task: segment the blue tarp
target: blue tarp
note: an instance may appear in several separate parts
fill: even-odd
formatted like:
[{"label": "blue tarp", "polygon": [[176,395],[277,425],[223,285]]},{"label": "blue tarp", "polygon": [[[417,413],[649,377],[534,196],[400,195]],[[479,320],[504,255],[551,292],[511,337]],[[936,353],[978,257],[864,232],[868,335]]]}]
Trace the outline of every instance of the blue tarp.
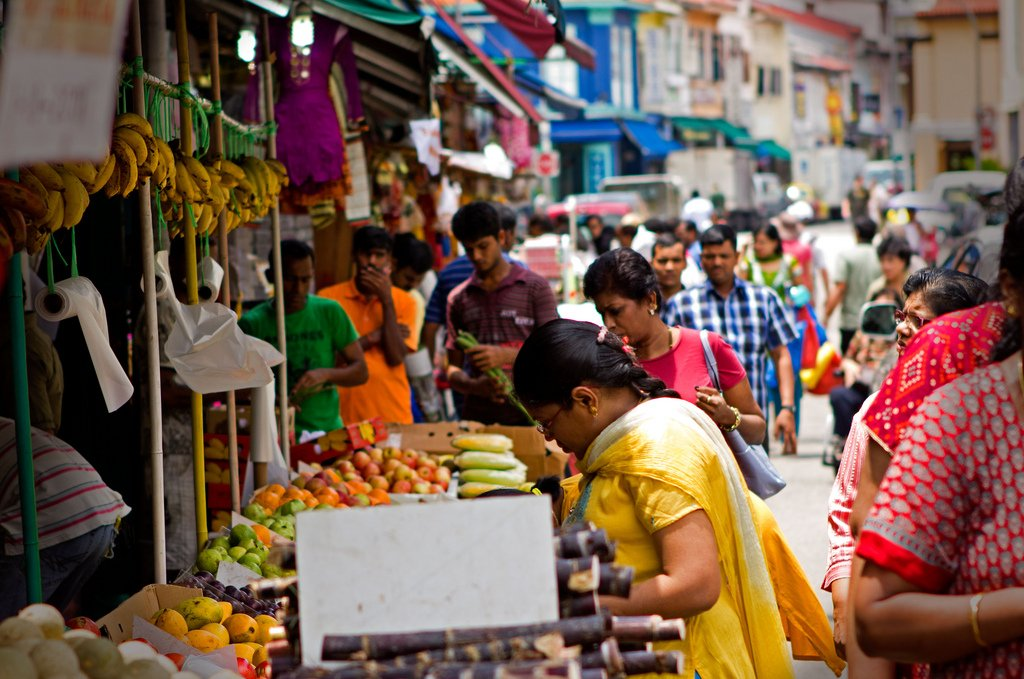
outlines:
[{"label": "blue tarp", "polygon": [[682,145],[673,140],[665,139],[659,132],[656,126],[650,123],[642,121],[625,120],[621,122],[627,136],[639,149],[644,157],[656,159],[664,158],[670,152],[681,149]]}]

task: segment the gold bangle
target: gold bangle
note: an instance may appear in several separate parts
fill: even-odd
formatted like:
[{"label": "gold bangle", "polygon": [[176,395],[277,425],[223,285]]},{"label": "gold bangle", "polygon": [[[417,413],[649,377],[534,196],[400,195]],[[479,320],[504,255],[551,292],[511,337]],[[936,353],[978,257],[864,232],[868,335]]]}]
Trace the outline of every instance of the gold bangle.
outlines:
[{"label": "gold bangle", "polygon": [[729,433],[736,430],[740,426],[741,422],[742,415],[739,409],[733,406],[729,406],[730,410],[734,412],[736,418],[734,423],[728,427],[720,427],[724,433]]},{"label": "gold bangle", "polygon": [[969,619],[974,639],[978,646],[984,648],[989,647],[989,644],[984,641],[982,637],[978,618],[980,602],[985,595],[984,593],[980,593],[973,596],[970,600],[969,604],[970,606]]}]

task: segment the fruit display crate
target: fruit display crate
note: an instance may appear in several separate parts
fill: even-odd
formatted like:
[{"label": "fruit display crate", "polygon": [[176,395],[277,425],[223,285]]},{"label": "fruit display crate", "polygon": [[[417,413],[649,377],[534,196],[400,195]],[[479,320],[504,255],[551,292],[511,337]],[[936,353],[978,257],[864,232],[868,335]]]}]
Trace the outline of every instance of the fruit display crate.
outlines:
[{"label": "fruit display crate", "polygon": [[[226,477],[229,465],[226,455],[228,437],[224,434],[204,434],[205,449],[207,453],[204,457],[207,470],[207,507],[211,510],[228,510],[232,508],[230,484],[220,481],[211,481],[212,474],[210,474],[211,467],[218,469],[220,477]],[[239,482],[241,487],[244,482],[247,461],[249,457],[250,443],[250,437],[242,435],[237,436],[239,464]],[[215,440],[223,444],[224,458],[209,456],[212,449],[210,443]]]}]

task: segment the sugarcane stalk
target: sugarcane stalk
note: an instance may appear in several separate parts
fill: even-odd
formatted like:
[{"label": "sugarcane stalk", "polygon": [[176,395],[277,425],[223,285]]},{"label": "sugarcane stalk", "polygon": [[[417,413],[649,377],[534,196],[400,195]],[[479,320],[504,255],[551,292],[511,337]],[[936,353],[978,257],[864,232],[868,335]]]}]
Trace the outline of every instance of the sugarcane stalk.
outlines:
[{"label": "sugarcane stalk", "polygon": [[591,616],[598,614],[600,610],[599,600],[596,592],[586,592],[588,593],[573,594],[560,598],[560,619],[577,618]]},{"label": "sugarcane stalk", "polygon": [[556,559],[556,576],[560,595],[589,592],[597,590],[601,580],[601,564],[597,557],[574,559]]},{"label": "sugarcane stalk", "polygon": [[596,556],[604,563],[613,561],[615,554],[615,543],[610,540],[606,532],[602,529],[596,530],[576,531],[556,536],[554,544],[556,558],[578,558]]},{"label": "sugarcane stalk", "polygon": [[521,637],[435,650],[425,651],[415,654],[402,656],[386,661],[389,665],[400,666],[427,666],[442,663],[473,663],[518,660],[533,660],[554,659],[560,657],[564,648],[564,638],[559,634],[553,632],[533,637]]},{"label": "sugarcane stalk", "polygon": [[321,658],[326,661],[343,660],[384,660],[415,653],[516,638],[538,636],[554,632],[561,633],[566,646],[598,643],[609,635],[609,620],[606,616],[596,615],[587,617],[524,625],[467,629],[454,629],[394,634],[358,635],[328,635],[324,638]]},{"label": "sugarcane stalk", "polygon": [[617,597],[628,598],[635,570],[631,567],[605,563],[599,563],[599,577],[597,583],[597,594]]},{"label": "sugarcane stalk", "polygon": [[[495,382],[502,393],[527,419],[534,426],[536,423],[530,414],[515,395],[512,382],[502,368],[494,367],[483,372]],[[456,338],[456,344],[463,352],[480,344],[473,334],[460,329]]]},{"label": "sugarcane stalk", "polygon": [[685,627],[682,619],[665,620],[656,616],[617,616],[611,618],[611,634],[621,642],[639,642],[643,643],[659,641],[678,641],[684,639]]}]

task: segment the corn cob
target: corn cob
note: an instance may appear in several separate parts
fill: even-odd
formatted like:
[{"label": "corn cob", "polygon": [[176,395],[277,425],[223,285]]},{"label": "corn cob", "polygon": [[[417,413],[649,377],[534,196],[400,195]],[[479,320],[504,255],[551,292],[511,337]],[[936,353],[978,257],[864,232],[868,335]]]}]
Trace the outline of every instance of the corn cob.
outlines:
[{"label": "corn cob", "polygon": [[462,470],[476,469],[507,470],[516,468],[518,461],[514,456],[497,453],[470,451],[461,454],[455,458],[454,463]]},{"label": "corn cob", "polygon": [[[496,367],[485,371],[485,374],[493,380],[498,386],[500,390],[516,408],[522,412],[531,424],[536,424],[532,417],[515,395],[511,381],[502,369]],[[479,345],[479,343],[475,336],[468,332],[459,330],[456,340],[456,345],[464,351]]]},{"label": "corn cob", "polygon": [[487,469],[468,469],[460,472],[460,483],[473,483],[475,482],[492,484],[515,488],[526,481],[526,472],[520,469],[508,470],[503,471]]},{"label": "corn cob", "polygon": [[459,497],[464,499],[471,498],[475,498],[486,492],[499,489],[506,488],[507,486],[479,482],[463,483],[459,482],[458,493]]},{"label": "corn cob", "polygon": [[511,450],[513,446],[513,441],[509,438],[503,435],[497,434],[464,434],[454,437],[451,442],[451,445],[459,450],[484,452],[493,453],[505,453]]}]

